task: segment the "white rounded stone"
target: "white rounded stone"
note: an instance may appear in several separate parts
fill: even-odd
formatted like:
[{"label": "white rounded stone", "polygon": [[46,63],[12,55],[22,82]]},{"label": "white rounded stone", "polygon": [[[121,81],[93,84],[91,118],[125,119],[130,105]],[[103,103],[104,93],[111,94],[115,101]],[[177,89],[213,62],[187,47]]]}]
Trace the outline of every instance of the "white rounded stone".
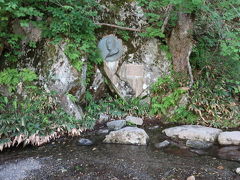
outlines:
[{"label": "white rounded stone", "polygon": [[229,132],[224,132],[220,133],[218,137],[218,141],[220,145],[240,145],[240,131],[233,131]]}]

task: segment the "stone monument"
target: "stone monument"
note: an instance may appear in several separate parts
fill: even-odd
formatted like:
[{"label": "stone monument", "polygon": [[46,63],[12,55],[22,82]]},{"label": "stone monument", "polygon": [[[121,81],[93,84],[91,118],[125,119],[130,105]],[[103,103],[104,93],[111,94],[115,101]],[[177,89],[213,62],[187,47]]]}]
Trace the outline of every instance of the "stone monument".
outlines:
[{"label": "stone monument", "polygon": [[99,48],[103,59],[108,62],[113,62],[118,60],[122,55],[123,49],[122,44],[122,40],[117,38],[117,37],[113,35],[109,35],[104,37],[100,40],[100,41],[98,45],[98,49]]}]

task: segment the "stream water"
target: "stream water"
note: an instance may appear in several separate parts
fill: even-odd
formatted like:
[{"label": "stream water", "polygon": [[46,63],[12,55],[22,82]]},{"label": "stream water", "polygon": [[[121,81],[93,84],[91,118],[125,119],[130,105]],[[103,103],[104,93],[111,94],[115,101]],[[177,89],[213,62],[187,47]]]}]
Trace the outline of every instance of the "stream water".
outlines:
[{"label": "stream water", "polygon": [[0,154],[0,180],[35,179],[97,179],[101,180],[110,179],[114,180],[131,179],[140,179],[144,180],[159,179],[183,180],[192,175],[197,179],[208,180],[222,179],[220,180],[238,180],[240,177],[235,173],[235,169],[240,166],[239,160],[235,159],[235,161],[220,159],[218,151],[220,149],[216,146],[209,150],[204,152],[198,152],[196,153],[182,145],[178,142],[179,146],[173,146],[163,149],[159,149],[155,148],[154,144],[167,139],[161,132],[162,128],[152,129],[153,130],[145,129],[151,138],[148,146],[121,145],[113,144],[106,144],[102,143],[104,135],[97,135],[95,131],[86,133],[83,136],[94,141],[94,145],[90,146],[79,146],[78,143],[79,138],[62,138],[40,147],[30,147],[6,150]]}]

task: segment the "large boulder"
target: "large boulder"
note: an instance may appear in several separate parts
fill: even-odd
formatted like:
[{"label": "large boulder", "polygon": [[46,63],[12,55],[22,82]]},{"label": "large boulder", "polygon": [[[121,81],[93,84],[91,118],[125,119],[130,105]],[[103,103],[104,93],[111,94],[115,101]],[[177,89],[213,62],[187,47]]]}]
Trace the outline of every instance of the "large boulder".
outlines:
[{"label": "large boulder", "polygon": [[240,145],[240,131],[234,131],[230,132],[224,132],[220,133],[218,137],[218,141],[220,145]]},{"label": "large boulder", "polygon": [[[118,94],[121,98],[144,96],[148,95],[150,87],[157,79],[171,73],[170,72],[171,68],[171,63],[167,57],[166,52],[160,49],[161,41],[155,38],[150,39],[141,37],[137,31],[141,29],[147,22],[144,16],[144,11],[135,1],[129,2],[123,2],[115,4],[110,1],[101,1],[104,10],[103,14],[99,18],[99,22],[108,22],[111,24],[116,24],[116,22],[125,22],[129,28],[136,29],[136,32],[129,32],[129,39],[126,40],[122,35],[118,33],[117,29],[104,28],[98,33],[99,41],[98,45],[102,53],[102,57],[104,61],[103,75],[108,79],[110,88],[113,92]],[[112,11],[112,7],[116,6],[117,4],[116,10]]]},{"label": "large boulder", "polygon": [[215,128],[206,127],[198,125],[182,125],[184,126],[179,126],[165,129],[163,131],[166,135],[170,137],[191,140],[197,140],[211,142],[215,142],[215,141],[220,133],[222,132],[222,130]]},{"label": "large boulder", "polygon": [[142,129],[135,127],[125,127],[125,128],[115,131],[110,132],[110,134],[106,136],[106,137],[104,140],[105,143],[110,143],[127,144],[142,145],[146,145],[149,138],[149,137],[146,132]]}]

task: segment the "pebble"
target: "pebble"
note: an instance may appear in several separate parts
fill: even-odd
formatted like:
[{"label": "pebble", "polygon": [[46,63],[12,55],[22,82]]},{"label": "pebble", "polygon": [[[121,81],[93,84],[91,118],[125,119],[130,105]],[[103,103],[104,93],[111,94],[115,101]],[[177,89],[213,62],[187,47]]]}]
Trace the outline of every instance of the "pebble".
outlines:
[{"label": "pebble", "polygon": [[97,134],[101,135],[102,134],[108,134],[109,132],[109,130],[107,129],[99,129],[97,133]]},{"label": "pebble", "polygon": [[85,146],[89,146],[93,144],[93,142],[91,140],[83,138],[82,138],[78,141],[80,145]]},{"label": "pebble", "polygon": [[222,166],[218,166],[217,169],[222,170],[224,170],[224,167]]},{"label": "pebble", "polygon": [[240,167],[236,169],[236,173],[240,175]]},{"label": "pebble", "polygon": [[194,176],[190,176],[186,179],[189,180],[195,180],[195,177]]},{"label": "pebble", "polygon": [[170,146],[170,142],[166,140],[160,143],[156,143],[155,146],[157,148],[164,148],[168,146],[169,144]]}]

